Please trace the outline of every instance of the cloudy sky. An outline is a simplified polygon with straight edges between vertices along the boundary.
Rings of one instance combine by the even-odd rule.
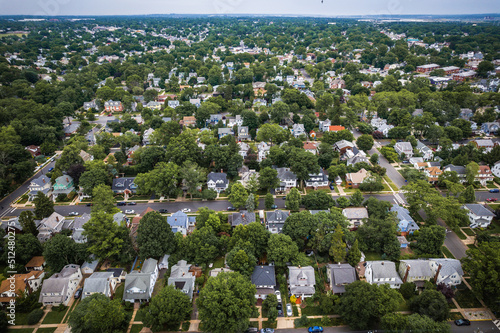
[[[339,15],[376,15],[387,14],[391,15],[412,14],[455,14],[496,13],[500,12],[500,0],[494,0],[346,0],[313,0],[154,0],[0,0],[0,15],[22,14],[27,15],[122,15],[145,14],[167,14],[171,13],[184,14],[286,14],[338,16]]]

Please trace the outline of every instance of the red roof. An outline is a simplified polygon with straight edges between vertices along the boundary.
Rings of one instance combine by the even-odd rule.
[[[329,126],[329,131],[334,132],[338,131],[345,130],[345,127],[344,126],[334,125],[333,126]]]

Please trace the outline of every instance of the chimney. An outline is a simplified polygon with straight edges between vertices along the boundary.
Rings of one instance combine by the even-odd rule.
[[[66,182],[69,183],[69,180],[66,176]]]
[[[56,221],[59,222],[59,218],[60,217],[56,216]]]
[[[438,267],[437,271],[434,278],[435,282],[436,284],[437,282],[438,276],[442,267],[442,264],[439,264]]]
[[[45,178],[42,178],[43,183],[45,183]]]
[[[408,265],[403,279],[403,283],[405,283],[407,280],[408,275],[411,267],[412,266]]]
[[[381,265],[384,265],[384,262],[382,260]]]
[[[220,172],[223,173],[223,169],[222,168]]]

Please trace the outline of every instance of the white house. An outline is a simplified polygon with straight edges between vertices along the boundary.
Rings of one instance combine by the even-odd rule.
[[[208,174],[207,186],[209,190],[210,189],[217,191],[219,193],[226,190],[227,189],[229,184],[229,180],[227,178],[227,174],[223,172],[219,173],[212,172]]]
[[[266,158],[269,153],[270,149],[270,146],[265,142],[261,142],[257,145],[258,155],[257,161],[261,162]]]
[[[456,259],[451,259],[437,258],[435,259],[430,259],[430,263],[432,272],[435,277],[436,284],[444,283],[449,286],[455,286],[461,284],[462,280],[463,272],[460,261]]]
[[[152,144],[151,137],[154,131],[154,129],[150,128],[145,131],[144,130],[143,137],[143,143],[144,145],[148,145]]]
[[[289,279],[288,279],[290,294],[294,295],[303,299],[308,297],[312,297],[315,293],[315,274],[314,270],[312,266],[298,267],[293,266],[289,266]]]
[[[425,161],[432,160],[433,158],[433,152],[429,147],[424,144],[419,140],[418,139],[416,149],[421,153],[423,158]]]
[[[319,130],[322,132],[328,132],[331,125],[331,121],[328,119],[327,119],[323,121],[319,121]]]
[[[297,186],[297,176],[288,168],[277,168],[278,178],[280,181],[280,186],[274,190],[277,192],[284,192],[292,188]]]
[[[116,288],[117,280],[113,278],[113,272],[95,272],[89,277],[85,280],[82,295],[82,299],[90,296],[96,293],[102,294],[110,298]]]
[[[488,209],[484,206],[480,204],[466,204],[462,207],[467,210],[467,214],[469,218],[471,228],[478,228],[476,227],[485,228],[490,225],[495,214]]]
[[[294,124],[292,127],[291,131],[294,136],[296,138],[302,135],[305,135],[305,129],[303,124]]]
[[[138,301],[142,302],[150,299],[157,279],[159,270],[158,269],[157,260],[149,258],[143,264],[140,272],[136,271],[133,271],[126,276],[125,283],[123,299],[124,300],[132,303]]]
[[[39,302],[44,305],[58,305],[63,304],[67,306],[71,298],[78,287],[82,279],[82,274],[79,265],[70,264],[65,266],[60,273],[56,273],[47,279],[43,281],[42,289],[40,293]]]
[[[193,216],[189,216],[185,213],[181,211],[177,211],[177,212],[167,217],[167,221],[170,226],[171,226],[173,234],[174,233],[180,232],[183,236],[187,235],[187,233],[190,227],[194,227],[195,225],[196,218]]]
[[[407,159],[413,157],[413,148],[410,142],[397,142],[394,147],[395,150],[400,156],[401,157],[403,153]]]
[[[385,284],[389,284],[390,287],[394,289],[399,289],[402,283],[402,281],[397,272],[396,269],[395,263],[390,261],[367,261],[365,269],[365,277],[367,282],[371,284],[375,284],[380,285]]]
[[[31,180],[30,184],[28,186],[29,193],[28,194],[29,201],[33,201],[33,200],[39,192],[41,192],[47,196],[48,196],[51,189],[51,185],[50,178],[49,178],[45,175],[41,175],[41,176],[35,179]]]

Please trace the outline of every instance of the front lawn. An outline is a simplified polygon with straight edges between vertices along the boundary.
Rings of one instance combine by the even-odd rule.
[[[271,328],[275,329],[277,326],[277,322],[276,320],[273,322],[267,321],[263,321],[262,324],[263,326],[261,327],[266,328]]]
[[[35,328],[22,328],[20,329],[13,329],[10,331],[17,333],[32,333],[34,329]]]
[[[321,307],[318,305],[308,305],[304,308],[302,308],[302,315],[313,316],[323,315],[325,314]]]
[[[220,257],[216,259],[213,264],[213,268],[222,268],[224,267],[224,263],[225,261],[224,257]]]
[[[469,228],[463,228],[462,231],[469,236],[474,236],[475,234],[473,230]]]
[[[458,286],[457,290],[455,293],[455,299],[462,309],[463,308],[479,308],[483,306],[481,304],[476,297],[470,289],[468,289],[466,285],[462,283],[462,284]]]
[[[138,333],[142,330],[143,326],[142,324],[133,324],[131,327],[130,333]]]
[[[452,259],[456,259],[455,258],[451,252],[444,246],[442,246],[442,251],[444,255],[448,258]]]
[[[459,312],[451,312],[449,318],[449,320],[453,320],[464,319],[463,315]]]
[[[43,324],[60,324],[65,314],[68,309],[66,308],[62,311],[53,310],[49,312],[48,312],[42,323]]]
[[[122,300],[123,298],[124,288],[124,284],[120,284],[116,289],[113,299],[117,299]]]

